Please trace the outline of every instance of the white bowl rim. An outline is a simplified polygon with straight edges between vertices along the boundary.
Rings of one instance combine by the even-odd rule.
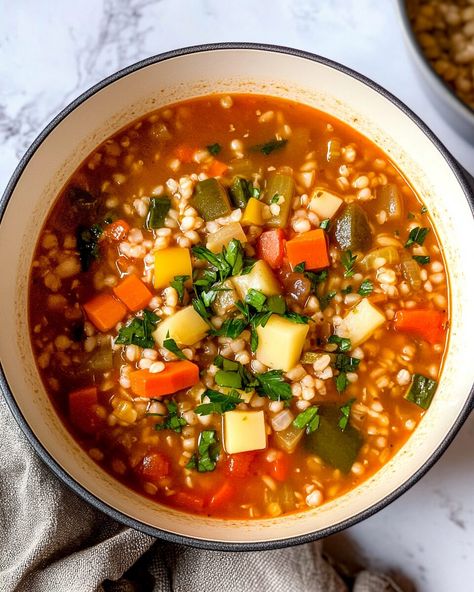
[[[91,505],[126,526],[166,541],[204,549],[220,551],[253,551],[277,549],[306,543],[329,536],[365,520],[394,501],[411,487],[438,461],[458,432],[474,407],[474,384],[471,389],[465,403],[456,420],[440,444],[432,453],[428,461],[392,492],[365,510],[338,523],[316,532],[277,540],[243,543],[231,543],[203,540],[173,533],[147,525],[122,513],[101,500],[90,492],[64,470],[44,447],[32,430],[22,413],[10,388],[0,360],[0,389],[15,420],[37,454],[53,473],[57,477],[75,493]],[[367,86],[399,108],[427,137],[444,158],[462,189],[474,219],[474,194],[463,173],[461,167],[427,125],[399,99],[370,79],[348,67],[316,54],[285,46],[246,42],[221,42],[180,48],[152,56],[128,66],[105,78],[80,95],[54,117],[31,144],[14,171],[0,200],[0,226],[9,201],[24,170],[35,153],[52,131],[73,111],[98,92],[118,80],[145,67],[174,58],[197,53],[242,49],[284,54],[320,63],[343,73]]]

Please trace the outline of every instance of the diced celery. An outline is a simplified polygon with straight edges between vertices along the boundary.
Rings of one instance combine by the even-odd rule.
[[[416,291],[420,289],[422,284],[420,267],[418,263],[407,253],[403,252],[401,259],[401,267],[403,276],[410,285],[413,290]]]
[[[231,208],[229,198],[226,189],[214,178],[210,178],[203,181],[198,182],[195,188],[194,196],[192,200],[192,204],[204,220],[210,221],[220,217],[228,216],[231,212]]]
[[[341,250],[364,251],[370,248],[372,241],[372,233],[366,212],[358,203],[349,203],[337,217],[335,221],[332,225],[334,238]]]
[[[367,271],[376,269],[381,266],[377,264],[377,260],[385,259],[385,263],[382,265],[389,264],[394,264],[399,263],[400,259],[399,252],[395,247],[391,246],[383,247],[371,250],[360,262],[361,266]]]
[[[376,188],[376,195],[378,207],[386,212],[389,219],[396,220],[401,220],[403,213],[403,203],[397,187],[395,184],[389,183],[385,185],[381,185]]]
[[[269,178],[265,190],[264,199],[265,203],[270,204],[272,199],[276,195],[280,196],[284,199],[279,201],[280,210],[279,214],[272,217],[266,222],[268,226],[274,227],[285,228],[287,224],[289,215],[291,208],[294,195],[295,185],[293,177],[287,173],[277,173],[272,174]]]
[[[276,446],[282,450],[290,454],[294,452],[297,446],[304,434],[304,429],[300,429],[290,424],[290,426],[284,430],[278,432],[274,432],[273,436],[274,440]]]
[[[252,192],[253,186],[252,182],[242,177],[235,176],[230,187],[230,194],[232,201],[237,208],[245,208],[249,199],[252,197]]]

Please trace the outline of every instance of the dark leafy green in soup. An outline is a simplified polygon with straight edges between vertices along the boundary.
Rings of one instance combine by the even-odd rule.
[[[207,97],[170,106],[139,120],[102,144],[78,169],[60,195],[41,232],[31,272],[30,295],[31,338],[43,382],[66,425],[90,456],[120,481],[163,504],[223,518],[257,518],[295,512],[324,503],[351,490],[392,458],[416,427],[435,395],[448,331],[448,283],[442,252],[428,213],[396,168],[378,148],[338,120],[298,104],[268,97],[239,95]]]

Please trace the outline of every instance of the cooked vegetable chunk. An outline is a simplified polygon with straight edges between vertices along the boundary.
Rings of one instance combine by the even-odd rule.
[[[209,221],[222,217],[227,216],[231,213],[231,207],[228,195],[226,189],[214,178],[210,178],[203,181],[199,181],[196,186],[192,204],[204,220]]]
[[[389,219],[396,220],[401,220],[403,215],[403,202],[399,193],[396,184],[388,183],[385,185],[381,185],[376,188],[376,192],[377,204],[380,209],[386,212]]]
[[[206,245],[209,250],[214,253],[220,253],[223,247],[226,247],[234,238],[243,244],[247,243],[247,238],[239,222],[232,222],[222,227],[216,232],[212,234],[209,234]]]
[[[245,208],[242,219],[242,226],[248,226],[252,225],[261,226],[264,224],[263,211],[263,203],[255,198],[250,198]]]
[[[154,275],[154,286],[159,289],[168,287],[176,276],[192,276],[192,266],[190,252],[188,248],[174,247],[170,247],[155,252]]]
[[[240,298],[244,300],[249,290],[251,289],[259,291],[268,296],[279,294],[281,293],[280,285],[265,261],[259,259],[255,264],[249,273],[233,277],[232,281],[237,291]]]
[[[320,220],[330,219],[334,216],[341,206],[343,202],[341,198],[324,188],[316,188],[313,193],[312,198],[308,206],[310,210],[317,214]]]
[[[222,316],[224,315],[232,309],[235,308],[235,303],[238,299],[238,296],[231,279],[228,279],[220,285],[215,298],[212,304],[212,309],[215,314]]]
[[[114,288],[114,293],[131,311],[136,312],[144,308],[150,301],[153,295],[143,281],[138,278],[135,274],[131,274],[124,279],[118,286]]]
[[[164,371],[157,373],[153,373],[146,369],[141,369],[130,373],[130,378],[131,388],[135,396],[151,398],[164,396],[192,386],[199,381],[199,367],[185,359],[184,361],[170,362],[166,363]]]
[[[108,331],[111,329],[124,318],[127,313],[127,309],[124,304],[109,294],[99,294],[84,304],[84,309],[88,317],[98,330],[104,332]]]
[[[330,263],[329,257],[327,236],[324,230],[316,229],[298,235],[294,238],[286,243],[286,250],[289,261],[293,269],[299,264],[305,262],[305,270],[319,270],[328,267]]]
[[[358,430],[349,424],[343,430],[339,427],[339,423],[341,416],[340,410],[336,407],[330,406],[321,406],[319,410],[320,421],[318,429],[312,432],[306,436],[305,441],[306,448],[321,458],[324,462],[345,473],[349,472],[357,457],[363,442],[362,436]]]
[[[283,317],[276,315],[272,315],[264,327],[260,326],[257,328],[258,342],[258,347],[256,353],[256,357],[260,362],[273,369],[280,369],[287,371],[296,366],[301,356],[301,354],[309,329],[309,325],[295,323]]]
[[[378,328],[386,322],[385,315],[376,307],[370,303],[368,299],[364,298],[353,308],[349,312],[343,320],[341,324],[336,328],[337,335],[351,340],[352,347],[356,347],[368,339],[375,331]]]
[[[269,177],[264,196],[264,200],[269,205],[275,196],[280,196],[279,205],[280,209],[279,213],[271,218],[266,222],[268,226],[281,228],[285,228],[287,224],[294,196],[295,184],[292,176],[286,173],[274,173]]]
[[[341,250],[364,251],[371,247],[372,239],[372,234],[367,215],[364,209],[356,203],[349,203],[337,217],[332,227],[333,235],[336,242]]]
[[[223,420],[224,444],[225,450],[228,454],[232,454],[255,450],[260,450],[266,448],[266,434],[264,414],[263,411],[245,411],[235,410],[224,413]]]
[[[176,341],[177,345],[192,345],[203,339],[209,330],[209,326],[191,305],[177,312],[160,323],[154,332],[153,337],[158,344],[162,347],[164,342],[168,336]]]
[[[405,399],[414,403],[424,409],[428,409],[438,386],[436,381],[424,376],[420,374],[413,374],[412,381],[405,395]]]

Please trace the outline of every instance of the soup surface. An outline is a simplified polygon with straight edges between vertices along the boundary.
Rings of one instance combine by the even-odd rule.
[[[448,288],[442,253],[428,213],[399,172],[376,146],[337,120],[302,105],[266,96],[216,95],[172,105],[139,120],[102,144],[77,170],[57,200],[41,233],[32,267],[29,296],[31,337],[41,377],[61,418],[90,457],[125,484],[165,505],[224,518],[258,518],[298,511],[324,503],[357,486],[392,457],[416,427],[435,393],[447,336]]]

